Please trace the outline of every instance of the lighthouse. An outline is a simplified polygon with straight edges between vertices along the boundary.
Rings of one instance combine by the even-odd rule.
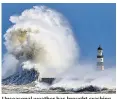
[[[97,69],[100,70],[104,70],[104,61],[103,50],[99,44],[99,46],[97,50]]]

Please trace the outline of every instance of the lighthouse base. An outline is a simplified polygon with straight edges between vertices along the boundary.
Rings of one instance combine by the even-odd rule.
[[[97,66],[98,71],[99,70],[103,70],[102,71],[104,70],[104,66]]]

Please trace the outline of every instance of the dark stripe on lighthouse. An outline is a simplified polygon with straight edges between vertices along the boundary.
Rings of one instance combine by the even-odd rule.
[[[102,56],[97,56],[97,58],[103,58],[103,54]]]
[[[97,66],[104,66],[104,63],[102,62],[97,62]]]

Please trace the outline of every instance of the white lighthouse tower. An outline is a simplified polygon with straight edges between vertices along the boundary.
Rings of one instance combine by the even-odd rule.
[[[104,70],[104,63],[103,50],[99,44],[99,46],[97,50],[97,54],[98,52],[97,57],[97,69],[100,70]]]

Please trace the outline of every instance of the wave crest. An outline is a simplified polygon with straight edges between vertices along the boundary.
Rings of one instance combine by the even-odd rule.
[[[44,6],[35,6],[31,9],[28,9],[22,12],[23,13],[19,16],[12,16],[11,15],[10,20],[13,24],[13,26],[7,30],[4,36],[5,38],[5,45],[9,54],[12,54],[15,59],[19,62],[17,66],[17,67],[21,66],[26,69],[29,69],[34,68],[38,71],[39,71],[42,77],[54,77],[65,71],[68,67],[73,66],[76,61],[77,58],[78,60],[78,46],[75,41],[72,31],[68,22],[61,14],[56,11],[51,9]],[[10,70],[10,67],[5,67],[4,64],[10,60],[5,60],[3,64],[4,68],[4,73],[3,77],[5,78],[7,74],[7,70]],[[12,75],[15,72],[11,72]]]

